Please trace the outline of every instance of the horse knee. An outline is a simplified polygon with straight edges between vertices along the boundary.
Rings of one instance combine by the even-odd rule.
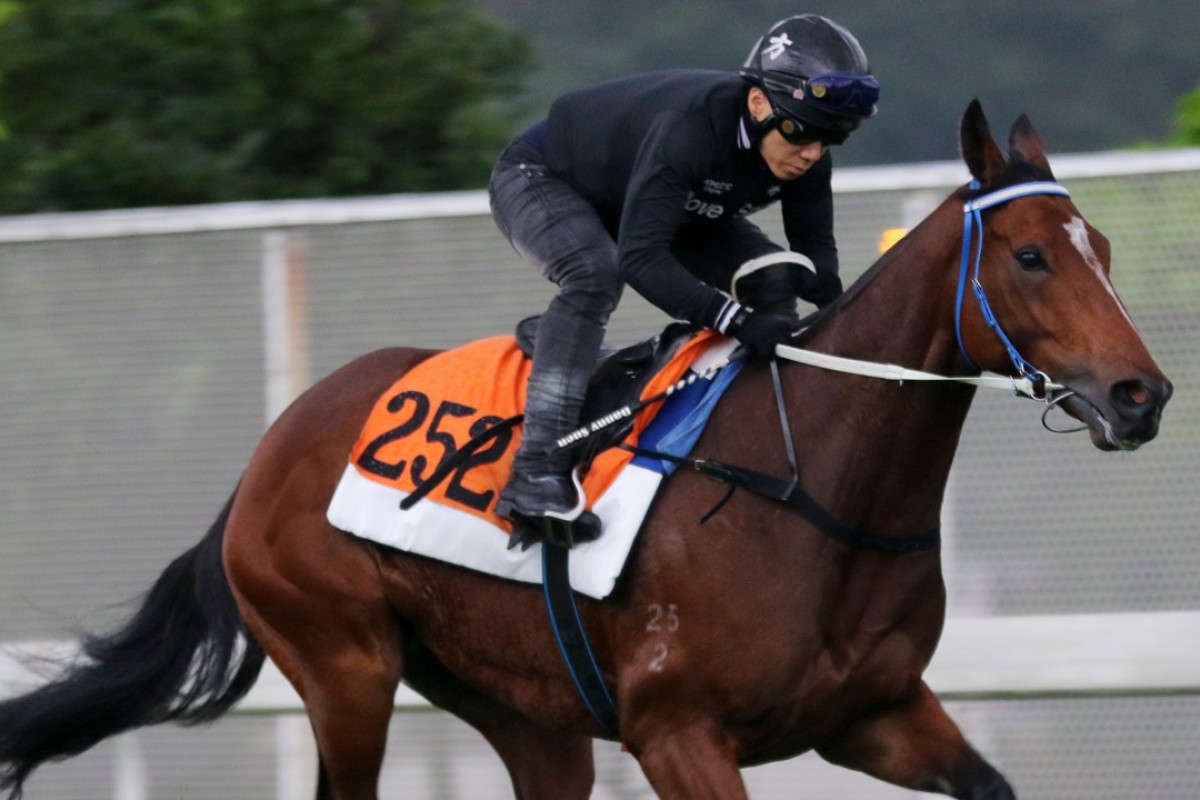
[[[828,761],[867,773],[881,780],[911,789],[948,795],[959,800],[1013,800],[1015,796],[1012,789],[1000,773],[970,745],[927,686],[922,684],[920,691],[910,700],[852,724],[834,739],[816,748],[817,752]]]

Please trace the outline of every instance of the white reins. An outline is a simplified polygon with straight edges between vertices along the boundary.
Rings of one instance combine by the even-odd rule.
[[[1030,195],[1053,195],[1069,197],[1068,189],[1054,181],[1038,181],[1012,186],[985,194],[966,203],[964,207],[964,228],[961,261],[955,308],[955,333],[964,359],[974,368],[975,363],[967,353],[962,333],[961,319],[964,291],[969,279],[985,322],[996,334],[1007,350],[1017,375],[946,376],[895,366],[828,355],[785,345],[776,345],[776,355],[796,362],[831,370],[900,382],[911,381],[951,381],[987,388],[1009,389],[1020,395],[1045,402],[1050,408],[1070,396],[1061,394],[1067,387],[1056,383],[1022,357],[1001,327],[987,301],[980,279],[980,266],[982,255],[984,230],[981,211]],[[975,273],[967,275],[973,249]],[[978,181],[972,181],[971,188],[978,188]]]
[[[1026,377],[992,375],[966,376],[948,376],[887,364],[847,358],[813,351],[787,345],[777,345],[775,350],[776,356],[794,362],[829,370],[904,383],[908,381],[928,381],[957,382],[984,388],[1005,389],[1032,399],[1045,399],[1048,394],[1038,397],[1032,380]],[[1063,385],[1047,381],[1043,384],[1046,393],[1065,390]]]
[[[948,376],[887,364],[840,357],[786,345],[776,345],[776,356],[790,361],[833,371],[893,381],[902,384],[906,381],[921,381],[956,382],[983,388],[1011,390],[1015,395],[1039,401],[1045,405],[1041,421],[1047,431],[1061,434],[1076,433],[1087,429],[1086,425],[1061,428],[1052,426],[1048,419],[1050,412],[1076,393],[1049,379],[1037,381],[1025,376],[1003,376],[995,374],[972,376]]]

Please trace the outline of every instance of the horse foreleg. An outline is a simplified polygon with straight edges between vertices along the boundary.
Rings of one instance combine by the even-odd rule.
[[[645,743],[637,744],[627,742],[657,796],[666,800],[749,800],[732,745],[717,732],[705,726],[694,726],[668,734],[658,734]]]
[[[1015,800],[1015,793],[1002,775],[970,746],[928,687],[922,683],[919,693],[912,700],[856,723],[831,743],[817,748],[821,756],[831,762],[864,772],[885,781],[915,790],[945,794],[961,800]]]

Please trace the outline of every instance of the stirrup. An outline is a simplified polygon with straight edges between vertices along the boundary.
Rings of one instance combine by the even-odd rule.
[[[569,473],[576,492],[577,502],[573,508],[561,512],[547,511],[544,517],[568,523],[575,522],[586,509],[586,503],[587,499],[579,475],[579,468],[575,467]]]
[[[514,523],[507,549],[514,549],[519,546],[522,552],[539,543],[555,544],[569,549],[576,544],[572,522],[548,516],[533,518],[522,515]]]
[[[543,515],[533,516],[517,512],[509,514],[514,526],[506,549],[513,549],[519,545],[523,552],[536,543],[547,542],[569,548],[577,544],[592,541],[599,537],[601,530],[599,518],[592,512],[586,511],[586,498],[577,467],[571,470],[571,477],[578,499],[576,505],[570,509],[561,512],[547,511]]]

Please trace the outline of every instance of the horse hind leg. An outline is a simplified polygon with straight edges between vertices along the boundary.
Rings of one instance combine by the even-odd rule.
[[[589,737],[541,728],[462,682],[417,643],[410,641],[404,652],[403,673],[420,693],[477,729],[495,750],[510,776],[516,800],[588,800],[594,781],[592,742]],[[305,701],[317,736],[320,759],[316,800],[374,798],[400,669],[396,669],[381,686],[385,693],[371,699],[363,695],[352,701],[358,705],[346,705],[346,690],[332,692],[327,680],[321,687],[328,701],[333,703],[338,715],[320,714],[307,697]],[[362,693],[362,672],[350,677],[355,692]]]
[[[329,632],[307,631],[308,642],[289,631],[284,633],[258,620],[251,624],[270,655],[301,696],[314,732],[321,764],[318,798],[330,800],[375,800],[385,751],[388,727],[394,706],[394,698],[401,674],[398,640],[387,644],[363,629],[352,630],[357,621],[348,614],[310,616],[330,626]],[[297,607],[295,612],[302,615],[321,609]]]
[[[326,530],[327,541],[340,543],[323,553],[309,553],[301,565],[282,561],[289,583],[277,575],[264,583],[264,576],[249,574],[273,562],[279,570],[281,555],[266,558],[226,553],[242,566],[233,571],[248,627],[302,697],[316,736],[320,761],[317,800],[376,800],[389,723],[394,710],[394,696],[402,676],[433,703],[453,713],[480,731],[498,754],[509,773],[517,800],[587,800],[594,781],[592,742],[587,736],[543,729],[458,679],[416,640],[372,582],[361,579],[347,585],[317,578],[315,571],[366,576],[376,563],[365,546]],[[283,586],[304,591],[286,598],[277,596]],[[291,545],[301,549],[295,528],[289,532]],[[267,585],[273,587],[260,598],[255,593]]]
[[[321,765],[318,797],[330,800],[375,800],[385,751],[387,732],[402,671],[401,628],[379,585],[378,566],[366,545],[329,528],[321,511],[279,511],[287,517],[276,521],[250,502],[234,509],[225,551],[226,566],[247,626],[302,698],[316,738]]]
[[[419,643],[411,643],[406,653],[405,674],[410,685],[437,706],[454,714],[480,732],[493,748],[504,764],[509,774],[517,800],[585,800],[590,797],[595,777],[592,740],[587,736],[546,729],[539,726],[461,681]]]
[[[396,626],[390,617],[376,618],[378,625],[372,633],[367,616],[320,613],[324,609],[295,607],[295,614],[310,615],[308,621],[330,626],[327,631],[308,630],[299,634],[286,628],[282,631],[258,619],[251,623],[256,636],[301,697],[313,729],[321,765],[317,796],[319,800],[375,800],[386,746],[388,727],[394,708],[394,699],[401,675],[398,639],[380,635],[383,625]]]

